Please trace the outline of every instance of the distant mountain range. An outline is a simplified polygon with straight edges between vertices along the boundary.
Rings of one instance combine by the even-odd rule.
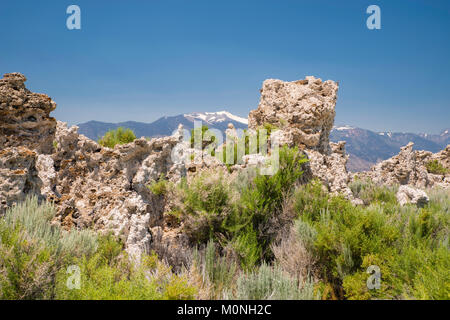
[[[79,132],[92,139],[97,140],[103,136],[108,130],[115,129],[119,127],[123,127],[132,129],[137,137],[150,137],[167,136],[172,134],[177,129],[179,124],[183,124],[184,128],[189,130],[193,128],[195,120],[200,121],[210,128],[214,128],[219,130],[225,132],[229,123],[232,123],[236,128],[247,129],[248,125],[247,119],[236,116],[226,111],[220,111],[218,112],[198,112],[173,116],[169,116],[163,117],[151,123],[144,123],[131,121],[119,123],[108,123],[96,121],[90,121],[85,123],[79,124]]]
[[[419,150],[425,150],[433,152],[438,152],[450,144],[450,129],[443,130],[441,134],[437,135],[425,134],[382,132],[374,132],[369,130],[348,126],[335,126],[330,135],[330,140],[334,142],[341,141],[346,141],[346,151],[350,156],[347,166],[348,170],[356,172],[370,169],[371,166],[378,162],[389,158],[397,154],[402,146],[406,145],[410,142],[414,142],[414,149]]]
[[[334,142],[341,141],[346,141],[346,150],[349,155],[348,170],[356,172],[370,169],[371,166],[378,162],[389,158],[397,154],[401,147],[412,141],[416,150],[424,150],[436,152],[446,147],[450,142],[450,128],[442,131],[439,135],[427,134],[404,133],[384,132],[377,132],[345,125],[347,126],[335,126],[331,132],[330,136],[330,140]],[[199,112],[167,117],[163,117],[151,123],[144,123],[131,121],[119,123],[108,123],[96,121],[90,121],[85,123],[79,124],[79,132],[92,139],[97,140],[105,134],[108,130],[115,129],[122,126],[133,130],[137,137],[154,137],[171,135],[177,129],[179,124],[183,124],[185,128],[189,130],[194,127],[194,121],[197,120],[211,128],[217,129],[224,132],[230,122],[238,129],[247,129],[248,123],[247,119],[232,114],[226,111],[220,111],[218,112]]]

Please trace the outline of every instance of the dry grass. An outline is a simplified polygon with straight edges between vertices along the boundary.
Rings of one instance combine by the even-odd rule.
[[[290,231],[284,234],[279,241],[271,245],[272,252],[273,252],[277,263],[281,269],[289,274],[290,276],[300,280],[301,282],[305,281],[311,277],[315,278],[315,267],[316,259],[307,248],[307,246],[299,233],[299,228],[294,225],[291,227]]]

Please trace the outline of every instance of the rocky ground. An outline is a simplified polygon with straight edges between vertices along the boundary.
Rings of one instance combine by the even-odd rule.
[[[59,212],[54,222],[66,227],[89,228],[105,232],[111,231],[122,239],[131,255],[138,258],[142,253],[152,248],[163,250],[188,245],[182,234],[176,230],[168,228],[163,219],[166,203],[163,196],[153,194],[147,187],[151,181],[156,181],[162,176],[176,183],[184,176],[194,175],[208,168],[227,168],[213,157],[205,157],[202,163],[185,165],[183,161],[176,161],[173,155],[178,152],[182,159],[190,146],[183,141],[183,130],[172,136],[147,140],[142,138],[125,145],[118,145],[113,149],[106,148],[78,133],[76,126],[69,128],[49,115],[57,106],[48,95],[33,93],[25,88],[25,76],[15,73],[5,75],[0,81],[0,213],[32,194],[54,202]],[[308,178],[319,178],[330,192],[343,195],[357,204],[362,202],[354,197],[348,185],[354,179],[368,178],[379,184],[395,184],[407,186],[398,197],[403,204],[409,201],[421,203],[427,199],[418,189],[436,186],[448,189],[450,185],[450,145],[438,153],[412,150],[412,143],[405,146],[398,155],[376,165],[369,171],[353,176],[346,171],[345,142],[331,143],[329,137],[334,121],[338,87],[337,82],[308,77],[303,80],[291,82],[269,79],[263,83],[259,106],[249,114],[249,128],[251,132],[268,123],[277,128],[274,135],[280,145],[296,146],[308,156]],[[247,155],[243,164],[235,165],[229,170],[224,170],[225,174],[232,174],[247,166],[257,164],[262,155]],[[428,172],[426,164],[435,159],[448,171],[441,174]]]

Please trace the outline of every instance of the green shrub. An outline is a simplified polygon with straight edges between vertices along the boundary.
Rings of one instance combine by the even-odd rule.
[[[204,173],[206,174],[197,175],[185,190],[185,203],[187,212],[193,214],[199,211],[204,211],[208,213],[214,213],[218,214],[224,211],[224,209],[229,205],[229,192],[228,187],[224,181],[223,175],[219,173],[214,176]]]
[[[193,299],[197,289],[188,284],[188,280],[184,277],[175,274],[155,256],[143,256],[143,262],[138,266],[131,262],[124,250],[123,245],[112,236],[98,236],[90,231],[66,231],[55,225],[51,225],[51,221],[55,214],[54,206],[45,202],[39,203],[37,197],[31,197],[24,202],[10,209],[0,221],[0,299]],[[70,274],[67,274],[68,266],[79,266],[81,273],[81,289],[69,289],[66,284]]]
[[[151,192],[156,195],[165,195],[168,191],[168,190],[171,186],[170,182],[169,181],[165,179],[164,175],[162,174],[158,181],[153,181],[148,187]]]
[[[235,251],[239,256],[241,263],[242,267],[246,270],[251,270],[263,257],[263,248],[259,242],[258,234],[250,224],[244,229],[242,229],[240,233],[236,235],[232,241],[232,246]]]
[[[15,300],[20,299],[51,299],[53,296],[53,278],[56,271],[56,268],[52,252],[41,243],[31,238],[18,227],[14,228],[7,227],[4,223],[0,223],[0,300],[11,299]]]
[[[52,226],[50,223],[56,212],[52,204],[44,202],[40,205],[36,197],[30,197],[23,202],[11,208],[0,221],[0,299],[50,299],[54,297],[54,283],[57,270],[65,263],[74,257],[92,254],[96,249],[97,244],[95,233],[88,231],[65,231],[56,226]]]
[[[193,299],[196,291],[194,287],[189,286],[186,279],[171,273],[170,268],[159,262],[156,255],[144,257],[140,265],[134,265],[124,251],[123,245],[118,242],[111,236],[100,237],[98,251],[91,257],[83,257],[71,262],[80,268],[81,280],[79,289],[69,289],[66,284],[69,276],[65,269],[61,269],[57,276],[56,287],[57,292],[56,299],[73,300],[139,300],[174,299]]]
[[[28,198],[23,202],[11,208],[4,217],[2,222],[6,228],[17,229],[25,233],[31,239],[41,244],[55,254],[62,256],[75,256],[88,255],[92,253],[96,250],[96,237],[95,233],[89,230],[74,230],[66,231],[55,225],[51,225],[51,221],[56,214],[56,210],[52,203],[45,202],[39,203],[37,198],[34,196]]]
[[[287,147],[280,148],[279,159],[279,169],[274,175],[270,176],[262,175],[258,174],[253,180],[242,192],[239,202],[225,221],[225,226],[228,231],[234,235],[235,241],[240,252],[244,254],[260,252],[262,256],[259,258],[270,257],[269,245],[274,235],[269,229],[278,229],[274,225],[274,218],[278,217],[283,205],[285,199],[290,197],[293,189],[303,175],[303,164],[307,161],[297,148],[290,149]],[[239,239],[253,239],[256,233],[256,241],[247,242],[250,247],[248,249],[242,248],[245,243]],[[248,262],[254,260],[252,255],[250,259],[245,257],[241,254],[244,260],[250,260],[245,263],[249,268]],[[259,250],[254,248],[256,242],[258,244]]]
[[[131,129],[126,129],[122,127],[120,127],[115,130],[110,130],[97,142],[102,146],[110,148],[114,148],[116,144],[120,144],[120,145],[132,142],[136,139],[136,137],[134,133]]]
[[[199,244],[205,243],[210,239],[216,237],[216,234],[223,232],[222,223],[231,205],[230,198],[230,191],[229,186],[226,182],[221,173],[213,173],[205,172],[198,175],[188,184],[181,184],[182,192],[181,198],[182,202],[181,208],[175,208],[183,213],[182,218],[184,221],[184,230],[192,241]]]
[[[448,299],[450,273],[448,268],[450,261],[450,253],[448,246],[449,224],[448,197],[440,193],[433,195],[429,205],[423,208],[412,206],[401,207],[391,200],[395,195],[394,190],[382,189],[373,186],[368,189],[366,200],[371,199],[367,207],[355,207],[349,201],[339,197],[330,197],[313,186],[305,186],[296,192],[296,207],[300,214],[299,219],[313,229],[303,233],[307,238],[315,239],[311,250],[318,260],[316,264],[320,271],[323,282],[334,289],[330,296],[352,299],[380,299],[419,298]],[[381,287],[377,290],[368,290],[366,282],[369,276],[366,269],[373,264],[381,268]],[[307,196],[312,189],[314,196]],[[311,238],[309,234],[316,234]],[[360,193],[364,192],[362,187]]]
[[[362,200],[366,205],[375,201],[379,201],[387,203],[396,204],[396,194],[398,187],[396,186],[388,186],[378,185],[369,180],[356,179],[350,183],[349,186],[352,191],[354,196]]]
[[[450,171],[442,165],[438,160],[432,160],[426,163],[426,167],[428,172],[434,174],[439,174],[444,175],[448,173]]]
[[[324,190],[322,183],[318,180],[314,180],[309,183],[295,190],[293,197],[293,204],[294,208],[299,214],[303,214],[313,216],[317,216],[321,213],[324,208],[327,208],[330,197],[329,193]]]

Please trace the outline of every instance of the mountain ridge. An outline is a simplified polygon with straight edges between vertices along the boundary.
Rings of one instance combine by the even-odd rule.
[[[91,139],[96,140],[100,138],[109,130],[116,129],[121,126],[129,128],[133,130],[137,137],[145,136],[146,137],[158,137],[171,135],[177,129],[179,124],[182,124],[188,131],[194,127],[194,121],[199,121],[211,128],[217,129],[223,132],[227,129],[228,124],[231,123],[238,129],[247,129],[247,119],[232,114],[226,111],[220,111],[218,112],[196,112],[171,116],[165,116],[160,118],[153,122],[149,123],[130,121],[115,123],[102,122],[93,120],[78,125],[80,133]]]

